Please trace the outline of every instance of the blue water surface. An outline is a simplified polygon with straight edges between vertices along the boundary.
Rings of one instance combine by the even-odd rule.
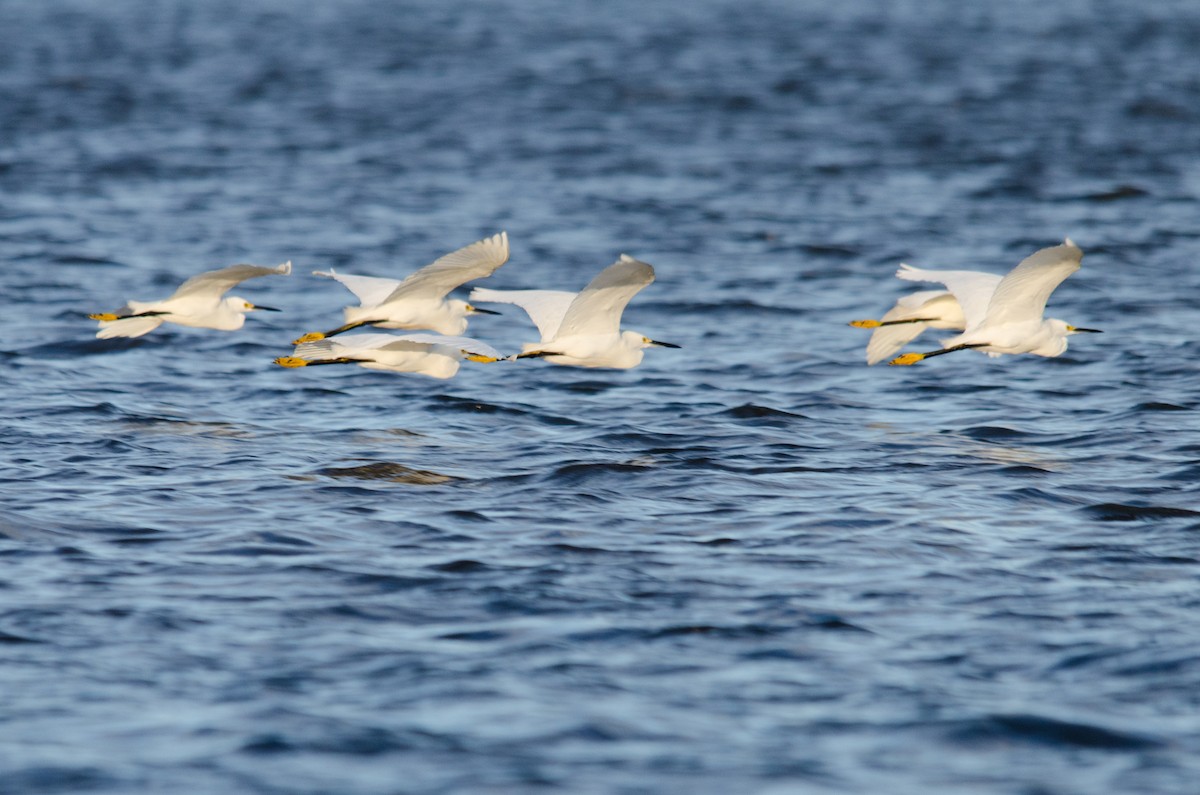
[[[1197,311],[1200,292],[1200,6],[1190,2],[897,2],[785,0],[569,3],[529,0],[294,3],[283,0],[6,0],[0,7],[0,365],[0,793],[981,793],[1190,793],[1200,781],[1200,464]],[[654,264],[659,278],[629,305],[624,325],[684,347],[652,350],[634,371],[580,370],[533,361],[467,364],[451,382],[334,367],[287,371],[270,364],[299,332],[335,326],[350,295],[312,269],[396,277],[500,229],[510,233],[512,257],[487,286],[576,290],[624,251]],[[898,263],[1002,271],[1069,234],[1085,251],[1083,267],[1052,296],[1048,313],[1105,334],[1077,336],[1059,359],[953,354],[910,368],[866,367],[855,318],[877,316],[913,286],[891,278]],[[238,262],[288,261],[296,274],[246,282],[237,292],[285,312],[253,314],[236,334],[166,327],[138,340],[97,340],[85,314],[168,295],[189,274]],[[528,320],[512,309],[472,319],[471,333],[509,352],[534,338]]]

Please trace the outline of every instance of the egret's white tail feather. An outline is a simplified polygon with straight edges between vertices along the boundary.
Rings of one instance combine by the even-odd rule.
[[[108,321],[101,321],[97,332],[95,336],[100,339],[118,338],[122,337],[131,338],[142,336],[157,328],[165,321],[160,317],[131,317]]]

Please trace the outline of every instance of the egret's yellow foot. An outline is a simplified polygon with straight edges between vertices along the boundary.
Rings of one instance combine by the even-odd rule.
[[[278,357],[272,361],[279,366],[290,368],[295,368],[307,366],[310,363],[306,360],[298,357],[290,356],[286,356],[282,357]]]
[[[499,361],[498,358],[477,354],[473,354],[463,350],[466,359],[473,362],[484,363],[491,363]]]
[[[89,314],[87,318],[99,321],[114,321],[119,319],[119,315],[112,313],[98,313],[94,314]]]
[[[875,320],[856,320],[849,323],[850,326],[858,328],[876,328],[882,325],[881,321]]]
[[[319,341],[326,338],[326,334],[319,332],[310,332],[292,341],[292,345],[298,345],[303,343]]]
[[[910,352],[897,357],[889,362],[889,365],[904,366],[912,365],[926,358],[926,355],[922,353],[912,353]]]

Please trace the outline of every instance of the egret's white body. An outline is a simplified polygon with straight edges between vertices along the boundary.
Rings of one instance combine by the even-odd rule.
[[[471,301],[514,304],[524,310],[539,330],[540,342],[523,344],[523,352],[518,358],[540,357],[554,364],[583,367],[626,369],[637,366],[642,361],[645,348],[653,346],[674,347],[680,346],[653,340],[636,331],[620,331],[621,316],[629,301],[642,289],[654,281],[654,271],[651,265],[622,254],[619,260],[601,272],[579,293],[543,290],[496,290],[475,287],[470,296]]]
[[[317,340],[297,345],[291,357],[281,357],[274,362],[286,367],[299,367],[326,364],[357,364],[363,368],[394,372],[415,373],[439,379],[448,379],[456,374],[463,359],[484,362],[499,361],[502,355],[488,344],[470,338],[424,333],[398,334],[363,334]]]
[[[923,354],[909,353],[892,360],[892,364],[908,365],[927,357],[964,349],[975,349],[993,356],[1027,353],[1054,358],[1067,350],[1067,337],[1076,333],[1097,331],[1072,326],[1059,319],[1043,317],[1047,300],[1056,287],[1081,267],[1082,251],[1068,238],[1063,244],[1042,249],[1029,256],[1008,273],[993,283],[988,274],[965,271],[925,271],[903,267],[896,274],[898,278],[916,281],[932,281],[944,284],[960,305],[965,321],[963,334],[942,340],[943,349]]]
[[[359,305],[344,308],[345,325],[328,332],[316,332],[302,336],[297,342],[314,341],[366,325],[389,329],[429,329],[444,335],[461,335],[468,326],[467,316],[481,311],[462,300],[445,298],[452,290],[467,282],[489,276],[508,260],[509,246],[506,231],[447,254],[402,280],[335,273],[331,271],[314,271],[315,275],[334,279],[351,291],[359,300]]]
[[[246,312],[257,310],[279,311],[271,307],[258,306],[239,296],[222,297],[229,290],[246,279],[275,274],[284,275],[291,274],[291,261],[275,267],[241,264],[202,273],[188,279],[166,300],[145,302],[129,300],[124,308],[115,313],[97,314],[88,316],[100,321],[96,338],[133,337],[142,336],[166,322],[184,326],[231,331],[239,329],[244,325]]]

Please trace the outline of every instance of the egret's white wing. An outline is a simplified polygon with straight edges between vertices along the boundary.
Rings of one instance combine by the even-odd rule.
[[[564,291],[532,290],[496,290],[485,288],[474,288],[469,297],[469,301],[484,303],[502,303],[516,305],[526,312],[539,330],[542,342],[553,339],[569,307],[576,297],[576,293]]]
[[[331,268],[328,272],[314,271],[314,275],[334,279],[343,285],[356,296],[363,307],[374,307],[383,302],[396,288],[402,282],[398,280],[378,277],[342,274],[336,273]]]
[[[940,296],[948,296],[947,292],[942,290],[925,290],[904,295],[897,300],[896,305],[883,316],[880,320],[888,321],[922,316],[919,310],[928,302]]]
[[[1002,279],[992,295],[987,312],[988,324],[1015,323],[1041,320],[1050,294],[1069,276],[1080,268],[1083,252],[1069,239],[1063,244],[1042,249],[1027,257]]]
[[[199,274],[188,279],[172,294],[171,299],[204,293],[208,293],[215,297],[219,297],[236,285],[248,279],[269,275],[286,275],[291,273],[292,263],[290,261],[274,267],[270,267],[247,264],[240,264]]]
[[[982,322],[987,313],[990,300],[1002,277],[998,275],[984,272],[966,271],[928,270],[915,268],[902,263],[895,276],[903,280],[940,283],[946,286],[961,306],[965,321],[965,326],[969,329]]]
[[[618,334],[621,316],[626,306],[635,294],[654,281],[655,276],[652,266],[622,254],[619,260],[602,271],[578,294],[569,307],[555,336]]]
[[[952,294],[941,290],[913,292],[898,299],[896,305],[881,317],[882,322],[924,318],[962,325],[961,309]],[[906,344],[917,337],[932,324],[924,322],[911,322],[892,325],[885,325],[875,329],[867,345],[867,364],[873,365],[886,358],[890,358]]]
[[[915,322],[891,326],[877,327],[870,337],[866,351],[867,365],[873,365],[891,357],[905,345],[929,327],[926,323]]]
[[[447,254],[410,275],[397,285],[391,294],[384,299],[384,303],[402,298],[442,298],[453,289],[469,281],[489,276],[508,260],[509,248],[506,231]]]
[[[96,337],[102,339],[122,337],[139,337],[155,329],[165,321],[161,316],[118,318],[117,320],[100,322]]]
[[[339,354],[334,352],[333,346],[336,340],[332,338],[327,338],[316,341],[303,343],[294,347],[293,356],[310,361],[324,360],[338,358]]]
[[[302,358],[312,360],[331,359],[344,357],[351,358],[376,350],[386,349],[393,350],[409,350],[416,351],[429,349],[427,344],[403,340],[399,335],[385,334],[357,334],[302,343],[296,346],[293,355]]]
[[[378,335],[391,337],[398,342],[383,347],[390,349],[395,349],[393,345],[399,343],[417,344],[423,347],[434,346],[453,348],[474,355],[498,359],[504,358],[500,352],[486,343],[472,338],[442,335],[429,332],[414,333],[398,335]]]

